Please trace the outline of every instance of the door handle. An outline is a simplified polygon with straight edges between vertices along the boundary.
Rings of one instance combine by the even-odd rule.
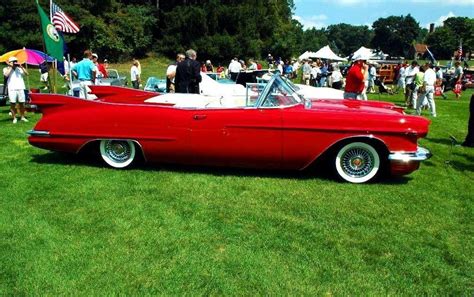
[[[195,120],[203,120],[207,118],[207,115],[194,115],[193,118]]]

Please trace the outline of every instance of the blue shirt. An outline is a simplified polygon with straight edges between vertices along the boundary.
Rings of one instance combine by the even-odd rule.
[[[77,72],[78,79],[81,80],[92,80],[92,71],[94,71],[95,67],[94,63],[89,59],[88,58],[84,58],[83,60],[73,66],[71,70]]]

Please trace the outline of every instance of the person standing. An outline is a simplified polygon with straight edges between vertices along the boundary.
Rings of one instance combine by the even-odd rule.
[[[228,67],[228,71],[230,76],[230,78],[232,81],[236,81],[238,75],[242,69],[242,67],[238,60],[236,56],[231,62]]]
[[[396,92],[398,93],[401,89],[404,95],[406,91],[406,64],[404,63],[400,66],[397,77],[398,79]]]
[[[474,147],[474,94],[471,96],[469,108],[470,114],[468,124],[468,132],[466,137],[464,141],[461,145],[467,147]]]
[[[202,79],[200,72],[200,64],[197,60],[196,62],[197,54],[193,49],[186,50],[186,56],[185,60],[180,62],[177,64],[175,80],[176,88],[176,93],[194,93],[199,94],[199,84]]]
[[[137,60],[134,59],[132,63],[132,66],[130,71],[131,73],[131,79],[132,85],[134,89],[139,89],[140,83],[140,74],[138,66],[139,65]]]
[[[405,69],[405,81],[406,85],[405,96],[405,101],[406,105],[415,108],[414,104],[416,104],[414,96],[415,83],[414,82],[415,75],[419,72],[419,69],[417,61],[412,61],[411,65]]]
[[[456,85],[461,85],[462,81],[463,73],[463,67],[462,69],[461,64],[458,60],[456,63],[455,61],[455,69],[452,87],[453,87],[453,91],[455,92],[456,98],[457,99],[459,99],[461,95],[461,91],[460,89],[458,90],[456,89]]]
[[[206,65],[205,63],[206,68],[206,72],[208,72],[213,73],[214,71],[214,67],[211,61],[210,60],[206,60]]]
[[[354,59],[355,61],[349,70],[346,79],[346,83],[344,93],[344,99],[349,99],[362,100],[362,94],[364,90],[368,70],[368,66],[366,62],[368,58],[361,55],[357,55]]]
[[[342,81],[343,77],[339,69],[339,67],[338,65],[334,65],[333,68],[333,70],[330,77],[329,78],[330,84],[332,88],[340,90],[342,87]]]
[[[21,121],[28,122],[25,116],[25,103],[26,99],[25,90],[25,84],[23,78],[24,75],[28,75],[27,71],[18,61],[16,57],[9,57],[7,64],[8,66],[3,69],[3,74],[7,79],[7,85],[8,93],[10,104],[10,109],[13,119],[13,124],[17,124],[16,111],[16,104],[19,104],[20,111]]]
[[[432,64],[426,64],[423,77],[423,88],[422,94],[418,99],[416,106],[416,112],[419,116],[423,107],[423,101],[427,101],[432,116],[436,118],[436,110],[434,98],[434,91],[436,80],[436,73],[432,68]],[[420,71],[416,76],[416,82],[419,75],[423,71]]]
[[[423,83],[424,79],[424,67],[419,67],[419,71],[415,74],[414,81],[413,79],[414,88],[412,92],[412,105],[413,109],[417,110],[418,99],[420,99],[420,103],[422,108],[427,104],[426,100],[425,100]]]
[[[304,60],[304,63],[302,67],[302,83],[306,85],[308,85],[310,84],[311,72],[311,67],[308,60]]]
[[[92,52],[89,50],[84,51],[83,60],[73,66],[71,70],[74,76],[77,77],[80,82],[80,97],[86,99],[87,99],[88,86],[93,84],[95,80],[96,76],[96,70],[95,72],[96,67],[92,61]]]
[[[176,55],[176,62],[168,66],[166,73],[167,80],[166,81],[166,89],[167,93],[175,93],[176,90],[175,85],[175,80],[177,64],[185,59],[185,58],[184,54],[180,53]]]
[[[329,74],[328,67],[326,62],[323,62],[319,65],[321,66],[320,71],[321,77],[319,82],[319,86],[322,87],[326,87],[326,83],[328,74]]]
[[[368,74],[368,92],[371,93],[375,93],[375,85],[376,73],[376,69],[374,65],[372,64],[370,64]]]

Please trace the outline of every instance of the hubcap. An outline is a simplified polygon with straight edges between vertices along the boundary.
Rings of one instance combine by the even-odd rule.
[[[121,141],[109,141],[106,145],[106,150],[107,154],[113,161],[118,162],[123,162],[129,159],[131,154],[131,151],[129,146],[127,142]]]
[[[364,177],[372,171],[374,167],[374,156],[368,151],[364,149],[360,148],[351,148],[342,156],[341,161],[341,166],[344,171],[349,175],[353,177]]]

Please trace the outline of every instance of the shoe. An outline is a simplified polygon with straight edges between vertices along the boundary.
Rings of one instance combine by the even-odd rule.
[[[17,119],[16,116],[13,120],[13,124],[16,124],[17,123]]]
[[[20,120],[24,122],[29,122],[25,117],[21,117],[21,119]]]

